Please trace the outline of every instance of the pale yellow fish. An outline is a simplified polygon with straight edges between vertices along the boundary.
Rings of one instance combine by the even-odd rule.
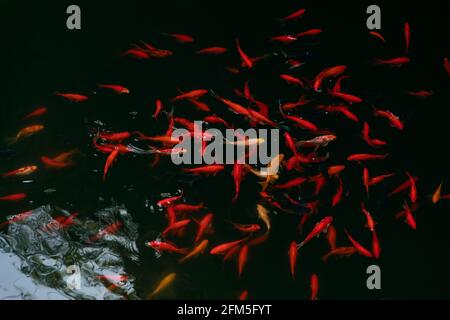
[[[268,231],[271,229],[271,223],[270,218],[268,212],[266,208],[260,204],[257,204],[257,210],[258,216],[264,223],[265,224]]]
[[[259,138],[253,138],[255,139],[241,140],[233,142],[226,140],[226,143],[238,146],[246,146],[257,145],[261,144],[265,142],[265,139]]]
[[[166,288],[174,281],[176,277],[176,273],[170,273],[162,279],[155,289],[148,297],[150,299],[151,299],[156,295]]]
[[[203,253],[207,247],[209,242],[208,240],[203,240],[200,244],[196,246],[193,250],[184,257],[179,260],[179,264],[180,263],[186,262],[185,261]]]
[[[438,202],[439,201],[441,196],[442,182],[441,182],[437,189],[434,193],[432,197],[432,201],[434,204]]]

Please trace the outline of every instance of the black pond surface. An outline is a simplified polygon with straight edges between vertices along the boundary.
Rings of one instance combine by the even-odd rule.
[[[26,192],[29,196],[26,202],[15,204],[0,203],[0,218],[33,209],[32,217],[0,231],[0,299],[84,298],[91,299],[145,298],[163,276],[171,272],[177,272],[177,280],[160,298],[235,298],[246,288],[252,298],[303,299],[308,297],[309,276],[314,272],[319,274],[321,299],[348,299],[449,298],[448,255],[449,203],[430,204],[429,196],[439,183],[449,177],[448,134],[448,116],[450,79],[442,68],[443,57],[449,56],[447,15],[450,9],[447,1],[416,5],[401,1],[395,4],[382,4],[382,33],[389,43],[381,45],[367,35],[365,24],[367,3],[351,4],[339,2],[305,1],[298,4],[287,1],[266,2],[134,1],[111,3],[104,1],[78,2],[82,10],[82,31],[68,31],[65,27],[67,1],[2,1],[2,88],[0,137],[12,137],[27,123],[19,119],[41,104],[50,110],[41,122],[47,127],[44,131],[13,146],[1,145],[0,171],[4,172],[33,163],[39,164],[39,157],[78,148],[82,154],[75,167],[62,171],[39,170],[31,176],[21,179],[1,179],[0,194]],[[348,91],[368,99],[360,114],[368,118],[371,104],[391,110],[405,120],[406,128],[402,134],[377,122],[377,133],[390,141],[385,151],[391,155],[385,163],[371,165],[374,173],[394,172],[398,175],[385,186],[375,187],[370,199],[371,209],[376,215],[383,253],[378,263],[382,271],[382,290],[373,292],[366,289],[366,267],[374,262],[356,256],[323,264],[319,257],[327,251],[325,241],[313,241],[300,255],[297,281],[292,282],[288,270],[287,248],[291,240],[302,240],[296,228],[299,218],[272,211],[273,229],[267,242],[251,251],[243,280],[237,280],[235,264],[223,264],[220,259],[206,255],[181,266],[172,255],[157,255],[143,244],[157,237],[166,224],[163,212],[155,209],[155,201],[183,190],[185,200],[192,204],[204,202],[218,221],[230,219],[244,223],[255,222],[255,206],[259,199],[256,180],[250,177],[244,181],[240,200],[232,206],[233,182],[229,170],[216,177],[192,180],[167,161],[151,169],[152,156],[122,155],[103,184],[101,176],[106,155],[94,151],[90,134],[100,127],[111,131],[140,130],[150,134],[162,133],[168,123],[152,121],[153,103],[158,98],[167,99],[177,94],[176,89],[211,88],[230,98],[234,87],[241,88],[247,75],[233,76],[222,69],[239,60],[235,53],[211,59],[194,56],[193,50],[218,44],[232,49],[236,36],[251,55],[280,51],[278,46],[266,42],[268,37],[291,31],[301,31],[316,27],[325,30],[319,41],[295,44],[284,50],[306,62],[297,72],[311,78],[325,67],[341,64],[350,65]],[[349,227],[358,239],[369,242],[358,207],[362,198],[360,165],[350,165],[344,183],[351,192],[346,202],[331,211],[327,208],[320,215],[333,214],[339,232],[338,241],[343,241],[343,227]],[[276,79],[284,68],[276,57],[260,66],[251,77],[255,95],[273,107],[281,96],[287,101],[298,99],[298,94]],[[405,180],[406,170],[420,177],[419,188],[421,207],[416,213],[418,229],[414,232],[393,216],[402,208],[403,198],[388,199],[386,193]],[[323,127],[336,130],[339,140],[327,148],[334,163],[343,162],[349,153],[368,151],[360,141],[360,125],[351,126],[334,119],[311,115]],[[156,61],[136,61],[122,58],[120,54],[141,39],[175,51],[174,57]],[[403,51],[402,25],[406,19],[412,25],[411,63],[402,68],[372,68],[373,58],[399,56]],[[79,211],[78,224],[72,228],[46,233],[39,229],[54,216],[70,213]],[[119,232],[93,244],[85,239],[118,218],[125,225]],[[119,83],[131,89],[131,96],[119,96],[97,91],[96,83]],[[211,243],[235,240],[240,235],[223,223],[215,227]],[[82,290],[67,289],[67,268],[75,264],[82,273]],[[53,95],[54,91],[87,93],[91,98],[83,104],[69,103]],[[180,45],[163,36],[159,32],[191,33],[198,41],[194,44]],[[305,6],[308,13],[301,21],[284,26],[276,19]],[[96,276],[104,274],[128,274],[129,280],[112,289]],[[433,90],[435,95],[425,100],[410,98],[405,92],[421,89]],[[193,119],[203,115],[184,106],[176,109],[176,115]],[[229,120],[236,116],[226,112],[217,112]]]

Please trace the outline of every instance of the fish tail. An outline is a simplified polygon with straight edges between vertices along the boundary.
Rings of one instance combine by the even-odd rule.
[[[13,144],[17,143],[18,139],[18,137],[11,138],[10,136],[10,138],[6,138],[5,141],[5,143],[9,146],[13,145]]]

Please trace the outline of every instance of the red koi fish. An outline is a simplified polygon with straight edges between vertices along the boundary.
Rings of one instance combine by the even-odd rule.
[[[180,204],[174,204],[172,208],[176,211],[174,212],[187,213],[191,213],[200,211],[206,208],[202,203],[198,205]]]
[[[190,99],[196,100],[208,93],[208,90],[202,89],[197,89],[184,93],[183,93],[175,97],[171,100],[171,102],[175,102],[183,100],[192,100]]]
[[[369,186],[372,186],[380,183],[386,179],[394,176],[396,174],[391,173],[389,174],[387,174],[373,177],[369,179]]]
[[[248,253],[249,246],[246,244],[244,245],[243,245],[239,253],[238,262],[238,278],[240,278],[247,261]]]
[[[98,136],[99,138],[110,141],[117,142],[121,142],[131,137],[131,133],[127,132],[119,132],[115,133],[100,133]]]
[[[373,232],[375,229],[375,223],[370,213],[365,208],[364,203],[361,203],[361,207],[362,211],[364,214],[366,218],[367,222],[367,226],[369,229],[369,230]]]
[[[332,225],[330,225],[327,234],[327,241],[330,247],[330,250],[335,250],[336,248],[336,243],[337,233],[335,227]]]
[[[395,194],[399,193],[411,187],[411,181],[408,177],[408,180],[407,180],[398,187],[392,191],[389,195],[390,196],[394,195]],[[414,182],[416,183],[419,179],[418,177],[413,177]]]
[[[326,180],[324,176],[321,174],[318,175],[313,177],[309,180],[315,184],[314,192],[314,195],[317,196],[326,184]]]
[[[222,255],[226,253],[229,250],[240,244],[245,240],[242,239],[240,240],[234,241],[222,244],[215,247],[211,249],[210,254],[215,255]]]
[[[89,99],[87,96],[79,94],[73,93],[65,93],[55,92],[55,95],[62,97],[67,100],[69,101],[78,103],[79,102],[83,102]]]
[[[370,136],[370,128],[368,123],[364,121],[362,135],[365,142],[370,146],[375,148],[383,146],[387,144],[386,142],[378,139],[371,139]]]
[[[214,217],[212,213],[208,213],[210,214],[205,215],[199,223],[199,225],[197,233],[195,238],[195,242],[198,242],[205,233],[210,226]]]
[[[350,108],[346,106],[327,106],[327,107],[323,109],[328,112],[339,113],[343,114],[344,116],[350,120],[355,122],[359,122],[359,118],[352,112],[348,109]]]
[[[233,223],[233,226],[235,229],[245,233],[253,233],[258,231],[262,229],[261,228],[259,225],[255,224],[241,224]]]
[[[365,188],[367,194],[369,194],[369,172],[367,168],[364,168],[363,171],[363,181]]]
[[[288,189],[299,186],[306,182],[308,179],[304,177],[298,177],[286,182],[286,183],[279,185],[274,185],[273,187],[277,189]]]
[[[233,167],[232,174],[234,180],[235,188],[235,194],[233,198],[232,197],[232,202],[235,203],[236,202],[240,192],[240,186],[242,181],[243,169],[243,165],[238,163],[235,163]]]
[[[448,58],[446,56],[443,61],[444,69],[447,73],[450,78],[450,62]]]
[[[66,229],[75,224],[77,223],[73,220],[80,214],[78,213],[74,213],[69,216],[60,216],[55,218],[49,223],[42,228],[43,231],[47,232],[52,229],[55,225],[56,224],[57,229]]]
[[[236,46],[239,54],[243,63],[243,66],[249,68],[249,69],[253,67],[253,62],[241,48],[238,39],[236,39]]]
[[[369,33],[369,34],[379,39],[383,42],[386,42],[385,38],[379,33],[377,32],[372,31],[370,32]]]
[[[17,169],[0,175],[2,177],[21,176],[26,176],[31,174],[35,172],[38,168],[39,167],[32,165],[34,166],[28,166]]]
[[[360,103],[363,101],[362,98],[356,96],[351,94],[339,92],[331,92],[330,94],[334,97],[338,98],[346,102],[351,103]]]
[[[330,176],[337,175],[344,170],[345,170],[345,165],[336,165],[334,166],[330,166],[328,169],[328,175]]]
[[[191,36],[185,34],[173,33],[162,33],[162,35],[165,35],[171,37],[177,41],[177,42],[182,43],[190,43],[194,42],[194,38]]]
[[[13,202],[15,202],[23,200],[26,198],[27,198],[27,194],[23,193],[18,193],[16,194],[12,194],[0,197],[0,201]]]
[[[323,256],[322,255],[322,260],[326,263],[331,256],[345,256],[347,257],[353,255],[355,252],[356,254],[356,249],[352,246],[350,247],[340,247],[330,250],[330,252],[329,252]]]
[[[410,208],[406,202],[405,202],[404,206],[405,214],[405,221],[408,225],[409,226],[414,230],[415,230],[417,226],[416,227],[416,222],[414,216],[413,216]]]
[[[167,198],[161,200],[157,202],[157,206],[161,208],[167,207],[172,205],[175,202],[179,200],[183,197],[183,191],[180,195]]]
[[[119,154],[119,148],[115,148],[110,154],[107,159],[105,163],[104,169],[103,180],[104,181],[106,180],[106,176],[109,170],[114,162],[117,158]]]
[[[307,9],[302,8],[283,18],[280,20],[287,21],[294,20],[300,18],[305,14],[306,10]]]
[[[294,124],[295,125],[305,130],[316,131],[318,131],[318,129],[316,125],[309,121],[305,119],[298,117],[286,115],[283,115],[283,117],[293,122]]]
[[[344,79],[351,78],[347,75],[342,75],[336,80],[335,85],[332,91],[333,92],[341,92],[341,84]]]
[[[369,258],[372,258],[372,253],[355,240],[354,239],[349,233],[346,229],[344,229],[345,233],[355,249],[356,249],[358,253]]]
[[[295,156],[299,155],[298,154],[295,144],[295,143],[291,135],[287,132],[286,132],[283,134],[286,145],[291,151],[294,155]]]
[[[311,291],[311,295],[310,300],[318,300],[319,282],[319,280],[317,274],[313,274],[311,277],[311,281],[310,285]]]
[[[245,290],[239,295],[238,300],[243,301],[248,299],[248,292],[249,291]]]
[[[108,89],[118,94],[128,94],[130,93],[129,89],[128,89],[124,87],[119,85],[107,84],[98,84],[98,87],[102,89]]]
[[[147,245],[155,250],[155,251],[160,252],[164,252],[164,251],[168,252],[181,254],[185,254],[188,252],[188,248],[179,248],[171,244],[166,242],[156,241],[152,241],[147,243]]]
[[[93,242],[97,241],[107,235],[109,235],[117,233],[120,229],[122,227],[123,223],[119,221],[117,221],[109,225],[96,234],[90,237],[90,240]]]
[[[400,119],[395,115],[392,112],[388,111],[376,110],[375,108],[374,113],[375,116],[380,116],[388,119],[392,127],[393,127],[399,130],[403,130],[404,128],[404,126]]]
[[[26,120],[32,118],[41,116],[47,113],[48,109],[44,107],[40,107],[30,113],[23,118],[23,120]]]
[[[315,36],[322,33],[324,31],[320,29],[311,29],[297,34],[296,35],[297,38],[308,36]]]
[[[373,160],[382,160],[386,159],[388,155],[387,154],[383,155],[373,154],[354,154],[347,157],[348,162],[349,161],[354,161],[359,162]]]
[[[376,59],[375,61],[375,65],[387,65],[397,67],[399,67],[410,62],[410,59],[407,57],[398,57],[396,58],[389,59],[385,60],[381,59]]]
[[[182,170],[186,173],[195,174],[195,175],[204,174],[210,174],[214,175],[224,170],[226,166],[222,165],[207,165],[205,166],[194,168],[185,168]]]
[[[300,87],[304,87],[304,86],[303,82],[299,79],[290,75],[285,74],[281,74],[280,77],[281,79],[285,80],[288,84],[299,85]]]
[[[415,203],[417,200],[417,191],[416,184],[413,177],[408,173],[407,172],[408,179],[409,177],[410,185],[410,190],[409,195],[411,202],[411,203]]]
[[[295,271],[297,262],[298,250],[298,246],[296,242],[294,241],[292,241],[289,247],[288,253],[290,264],[290,270],[292,278],[295,280]]]
[[[311,240],[315,237],[319,235],[323,232],[326,231],[333,221],[333,217],[331,216],[327,216],[317,223],[313,229],[307,236],[298,246],[298,249],[302,247]]]
[[[271,41],[275,42],[279,42],[282,44],[286,45],[291,43],[297,40],[298,39],[294,36],[290,35],[282,35],[280,36],[271,37],[270,40]]]
[[[379,259],[381,252],[381,250],[377,234],[376,233],[374,229],[372,232],[372,252],[375,259]]]
[[[337,190],[335,194],[333,195],[332,200],[332,207],[334,207],[342,201],[343,189],[343,183],[341,178],[339,176],[338,180],[339,182]]]
[[[157,120],[159,115],[161,112],[163,108],[163,104],[161,100],[159,99],[157,99],[155,103],[155,113],[154,111],[153,117]]]
[[[405,22],[404,27],[405,45],[405,52],[407,55],[409,50],[410,44],[410,39],[411,33],[410,26],[408,22]]]
[[[192,104],[199,110],[206,112],[210,112],[210,108],[206,103],[193,99],[188,99],[188,101]]]
[[[176,231],[182,229],[186,226],[192,221],[188,219],[184,219],[186,220],[182,220],[172,223],[170,223],[168,227],[162,232],[162,236],[165,238],[170,232]]]
[[[220,124],[226,127],[227,128],[231,128],[229,124],[223,119],[217,116],[206,116],[208,117],[204,117],[203,120],[205,122],[213,124]]]
[[[223,54],[227,52],[227,48],[221,47],[215,46],[217,47],[210,47],[199,50],[196,52],[197,54],[206,55],[218,55]]]
[[[339,65],[337,66],[336,66],[324,69],[323,71],[318,74],[314,81],[314,90],[317,92],[320,88],[323,81],[327,78],[332,77],[336,77],[344,73],[347,68],[348,67],[343,65]]]
[[[429,90],[421,90],[417,91],[410,91],[406,93],[409,95],[418,98],[426,98],[430,97],[434,95],[434,92]]]
[[[150,57],[150,55],[146,52],[142,50],[136,49],[131,49],[126,51],[121,55],[125,56],[129,56],[135,59],[149,59]]]
[[[34,213],[31,211],[27,211],[13,216],[4,222],[0,224],[0,229],[1,229],[8,225],[19,222],[23,221],[32,215]]]

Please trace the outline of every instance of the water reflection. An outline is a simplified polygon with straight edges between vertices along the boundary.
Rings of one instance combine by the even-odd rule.
[[[134,287],[134,278],[127,275],[125,268],[125,260],[138,261],[138,251],[136,246],[137,232],[137,227],[127,210],[123,207],[112,207],[96,212],[93,219],[76,218],[75,223],[68,228],[64,228],[53,219],[58,216],[71,216],[66,211],[48,206],[44,206],[34,210],[31,215],[24,220],[10,224],[0,237],[0,299],[137,299]],[[115,221],[120,221],[123,225],[115,234],[107,234],[97,241],[93,242],[88,239]]]

